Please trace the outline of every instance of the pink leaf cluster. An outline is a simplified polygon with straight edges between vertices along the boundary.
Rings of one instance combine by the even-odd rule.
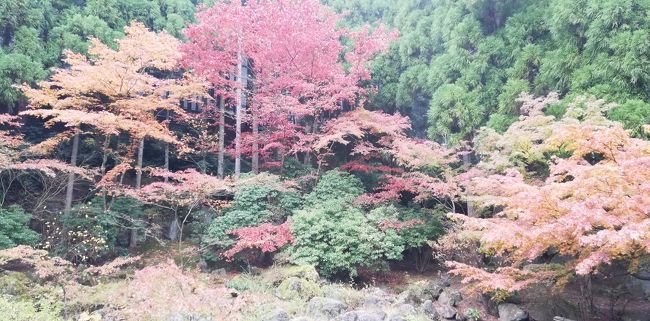
[[[137,256],[133,257],[119,257],[110,262],[100,266],[96,266],[85,269],[84,272],[91,274],[91,275],[104,276],[112,275],[118,272],[126,266],[133,265],[141,260],[141,256]]]
[[[419,202],[434,198],[441,198],[455,199],[459,193],[459,189],[450,176],[445,180],[429,176],[419,172],[409,172],[400,176],[386,175],[383,178],[383,182],[374,193],[361,195],[356,201],[363,204],[378,204],[391,201],[399,201],[404,193],[409,193],[413,195],[415,200]]]
[[[254,144],[259,146],[260,157],[273,166],[290,154],[310,152],[310,144],[314,139],[315,126],[322,115],[339,110],[344,103],[355,105],[366,92],[359,82],[369,78],[368,61],[378,53],[387,50],[389,42],[397,36],[381,27],[374,30],[364,28],[354,32],[338,26],[341,17],[316,0],[264,0],[248,2],[244,5],[237,1],[218,3],[209,8],[203,8],[197,15],[198,23],[187,28],[186,35],[189,41],[180,47],[184,53],[183,64],[208,80],[215,88],[219,94],[227,98],[231,105],[236,101],[235,93],[239,89],[244,91],[247,103],[247,120],[262,130],[263,134],[243,134],[243,154],[252,154]],[[235,76],[239,73],[236,67],[239,62],[247,65],[255,89],[242,88]],[[343,37],[353,42],[353,48],[347,48],[340,42]],[[350,66],[346,70],[341,60],[342,55]]]
[[[173,207],[191,206],[205,202],[211,197],[220,194],[230,194],[234,193],[234,186],[232,181],[228,179],[221,179],[217,177],[201,173],[193,169],[181,171],[173,172],[157,169],[151,169],[151,176],[170,179],[168,182],[161,181],[148,184],[139,189],[126,188],[121,191],[124,194],[135,198],[145,203],[162,205],[166,204]]]

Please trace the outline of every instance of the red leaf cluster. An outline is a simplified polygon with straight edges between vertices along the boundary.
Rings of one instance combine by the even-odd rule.
[[[291,233],[291,223],[288,221],[280,225],[272,225],[271,223],[267,223],[254,227],[247,227],[229,231],[228,233],[236,236],[239,239],[233,247],[222,254],[227,260],[232,260],[234,256],[244,250],[253,249],[257,249],[266,253],[274,252],[285,245],[293,242],[293,236]]]

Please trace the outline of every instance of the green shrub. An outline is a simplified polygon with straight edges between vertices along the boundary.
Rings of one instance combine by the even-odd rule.
[[[60,317],[61,307],[56,305],[51,302],[40,300],[36,302],[16,300],[9,296],[0,295],[0,314],[3,320],[22,321],[51,321],[64,320]]]
[[[399,259],[404,248],[400,237],[393,231],[383,232],[371,223],[361,210],[346,202],[338,199],[317,204],[314,208],[298,211],[293,217],[292,232],[294,236],[294,241],[292,249],[292,262],[299,264],[315,265],[323,276],[330,277],[339,274],[351,276],[357,276],[357,266],[370,266],[385,259]]]
[[[330,200],[339,200],[343,202],[353,200],[364,192],[361,181],[349,173],[333,170],[325,173],[319,180],[312,192],[305,197],[305,205],[308,207],[312,207]]]
[[[19,245],[34,245],[38,242],[39,234],[29,228],[28,224],[31,218],[30,214],[25,212],[19,205],[12,205],[6,208],[0,208],[0,249],[10,248]]]
[[[244,227],[257,225],[271,218],[273,214],[268,208],[267,199],[273,191],[263,186],[251,185],[242,187],[236,194],[232,206],[224,210],[222,215],[214,219],[208,228],[205,235],[202,240],[204,244],[214,246],[220,249],[224,249],[233,245],[234,241],[227,232],[231,230]]]
[[[509,128],[511,124],[515,122],[517,118],[516,117],[502,114],[491,114],[486,126],[495,130],[500,133],[504,132]]]
[[[444,215],[444,211],[436,212],[425,211],[421,209],[399,208],[393,205],[389,205],[376,208],[370,211],[369,216],[373,221],[378,223],[384,220],[393,220],[401,222],[406,222],[412,220],[416,220],[422,222],[422,224],[416,224],[412,226],[401,228],[398,233],[402,240],[406,249],[414,248],[418,248],[426,245],[427,241],[434,240],[438,238],[445,232],[440,219],[440,215]]]
[[[295,277],[311,281],[317,281],[319,278],[319,274],[313,266],[307,265],[294,265],[280,266],[276,265],[269,268],[265,269],[261,275],[262,279],[266,282],[273,285],[278,285],[284,280],[291,277]]]
[[[289,277],[280,283],[276,290],[276,296],[284,300],[294,300],[298,299],[301,300],[306,301],[316,296],[322,296],[323,292],[317,283],[313,281],[297,277]]]
[[[477,321],[481,319],[480,311],[478,309],[474,308],[469,308],[466,312],[465,314],[468,320],[473,321]]]

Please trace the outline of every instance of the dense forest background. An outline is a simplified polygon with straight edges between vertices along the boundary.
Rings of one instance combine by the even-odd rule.
[[[339,12],[346,13],[345,23],[354,26],[379,21],[400,31],[401,37],[393,44],[389,53],[377,59],[372,83],[380,89],[373,99],[372,108],[409,116],[414,125],[412,135],[451,143],[470,138],[475,130],[485,124],[502,132],[515,120],[519,113],[516,98],[523,91],[541,95],[554,91],[569,97],[586,93],[618,103],[619,107],[610,112],[610,118],[624,122],[637,136],[644,135],[641,126],[649,122],[648,89],[648,22],[646,17],[649,7],[644,1],[422,1],[325,1]],[[59,65],[63,48],[85,53],[88,37],[95,37],[106,43],[111,43],[122,34],[122,28],[132,20],[140,21],[153,30],[165,30],[178,37],[187,23],[193,21],[198,1],[180,0],[130,1],[29,1],[7,0],[0,5],[2,32],[0,103],[2,110],[13,111],[26,103],[10,85],[46,79],[49,68]]]
[[[240,1],[160,0],[0,0],[0,314],[19,320],[290,320],[505,320],[647,320],[650,303],[650,0],[258,0]]]

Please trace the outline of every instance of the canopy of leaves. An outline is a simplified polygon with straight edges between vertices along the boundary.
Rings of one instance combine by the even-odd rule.
[[[567,281],[566,276],[596,274],[603,266],[616,262],[627,262],[634,271],[640,258],[650,253],[650,221],[648,214],[650,196],[647,182],[649,178],[650,145],[648,141],[630,137],[620,123],[607,120],[603,115],[609,106],[598,100],[580,98],[569,104],[565,117],[558,119],[544,115],[539,111],[516,122],[502,135],[492,133],[492,138],[480,142],[479,147],[488,152],[479,166],[484,172],[467,173],[473,177],[466,182],[466,188],[481,203],[501,210],[491,218],[474,218],[455,214],[451,215],[465,222],[466,228],[479,234],[484,253],[506,257],[506,263],[493,273],[459,263],[449,263],[455,273],[465,276],[465,281],[475,281],[479,289],[486,292],[498,290],[517,291],[535,282],[553,280],[561,284]],[[548,166],[546,173],[528,171],[532,162]],[[550,264],[548,257],[563,256],[565,264]],[[504,169],[493,164],[502,164],[511,162],[524,165],[517,170],[511,164]],[[536,268],[527,268],[532,263],[539,263]]]
[[[423,136],[428,126],[429,137],[440,142],[454,142],[472,137],[474,130],[487,123],[503,130],[517,118],[520,105],[516,99],[522,91],[545,95],[552,90],[570,96],[588,93],[626,106],[630,116],[622,117],[621,112],[610,115],[621,121],[638,136],[639,121],[648,121],[647,115],[635,100],[649,101],[648,37],[650,4],[641,0],[522,1],[504,0],[482,1],[429,1],[409,0],[388,3],[384,1],[328,1],[341,12],[350,12],[346,21],[353,25],[374,21],[381,17],[383,22],[399,30],[401,35],[386,56],[376,61],[376,73],[372,83],[381,89],[373,99],[375,107],[390,112],[398,111],[413,118],[415,135]]]
[[[4,0],[0,5],[0,111],[14,111],[25,104],[18,92],[11,85],[26,83],[33,84],[47,77],[49,68],[60,66],[63,51],[67,49],[80,53],[87,53],[90,38],[96,38],[105,44],[114,45],[114,39],[123,37],[123,28],[134,20],[141,22],[147,27],[156,31],[166,30],[171,34],[180,38],[183,27],[194,18],[196,1],[186,0],[99,0],[77,1],[41,0]]]

